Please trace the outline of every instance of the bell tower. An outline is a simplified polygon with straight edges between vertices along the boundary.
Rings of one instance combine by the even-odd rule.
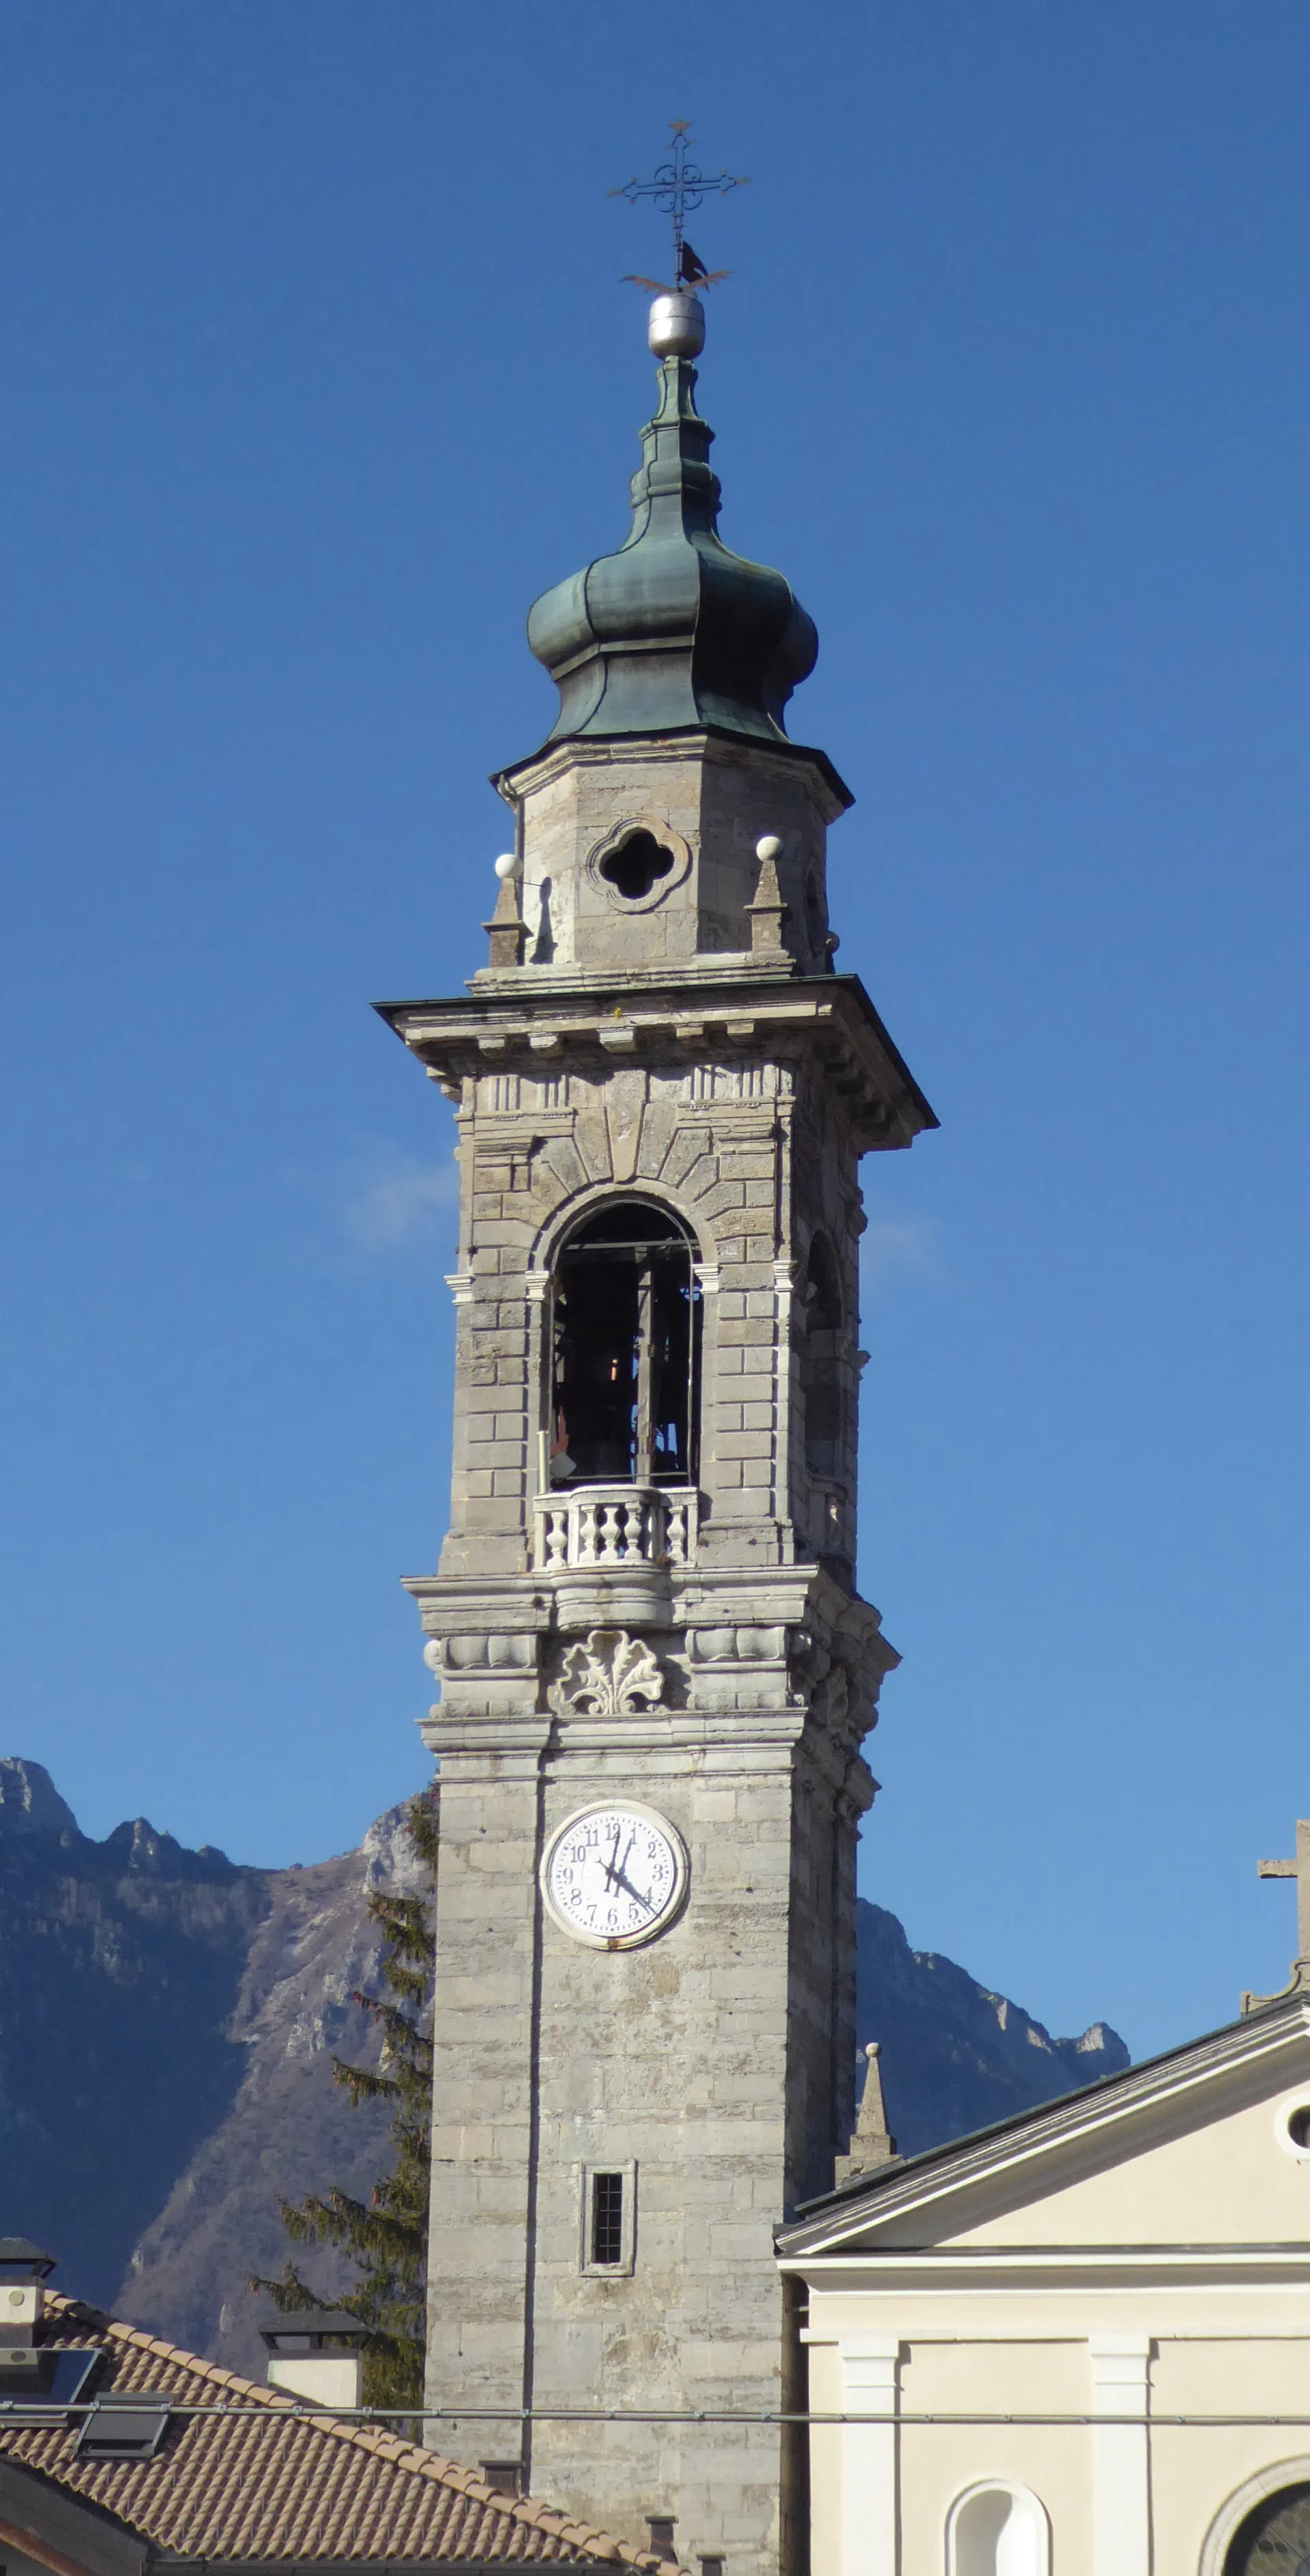
[[[384,1006],[384,1017],[456,1107],[461,1185],[452,1517],[436,1574],[411,1580],[440,1694],[424,1730],[442,1771],[430,2290],[429,2438],[458,2457],[507,2463],[578,2518],[730,2576],[780,2576],[797,2565],[804,2444],[778,2420],[794,2402],[796,2333],[773,2262],[773,2231],[798,2201],[828,2188],[853,2126],[855,1844],[874,1787],[860,1752],[893,1651],[855,1588],[859,1158],[904,1146],[936,1121],[856,977],[835,972],[825,884],[826,833],[852,799],[826,756],[787,739],[783,710],[817,656],[816,630],[780,574],[730,553],[717,533],[719,490],[694,392],[705,317],[695,293],[672,291],[650,307],[658,387],[623,546],[536,601],[528,642],[559,688],[559,714],[542,748],[495,779],[514,820],[482,968],[461,997]]]

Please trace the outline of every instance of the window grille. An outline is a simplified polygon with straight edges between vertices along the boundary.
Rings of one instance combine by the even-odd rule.
[[[1310,2484],[1290,2485],[1261,2501],[1244,2520],[1224,2559],[1224,2576],[1280,2576],[1302,2576],[1302,2570],[1310,2565]]]
[[[600,2171],[593,2176],[591,2224],[591,2262],[598,2267],[617,2266],[623,2259],[623,2174],[616,2171]]]
[[[635,2267],[636,2209],[636,2164],[631,2162],[615,2166],[581,2168],[581,2216],[579,2264],[583,2274],[607,2276],[631,2275]]]

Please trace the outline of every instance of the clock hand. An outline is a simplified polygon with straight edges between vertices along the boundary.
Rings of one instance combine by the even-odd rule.
[[[621,1868],[611,1874],[612,1883],[628,1894],[647,1911],[653,1913],[655,1909],[653,1900],[634,1887]]]
[[[621,1861],[617,1858],[618,1846],[622,1831],[621,1825],[616,1833],[614,1849],[611,1855],[610,1863],[606,1865],[606,1874],[611,1890],[621,1889],[649,1911],[653,1910],[649,1900],[641,1896],[626,1877],[626,1865],[636,1839],[636,1827],[631,1830]]]

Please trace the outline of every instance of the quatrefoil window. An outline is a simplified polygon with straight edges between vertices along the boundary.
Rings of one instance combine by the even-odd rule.
[[[675,852],[659,843],[653,833],[642,827],[630,833],[599,861],[599,872],[626,901],[637,902],[648,898],[661,880],[669,876],[675,865]]]

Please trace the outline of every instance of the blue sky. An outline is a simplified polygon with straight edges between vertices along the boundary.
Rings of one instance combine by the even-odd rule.
[[[753,185],[698,216],[691,239],[734,279],[715,300],[702,378],[732,545],[782,565],[820,626],[821,664],[792,710],[857,791],[830,855],[842,964],[860,972],[943,1120],[941,1134],[869,1166],[862,1579],[904,1656],[870,1752],[884,1788],[862,1857],[866,1892],[1061,2031],[1106,2015],[1140,2052],[1229,2017],[1242,1986],[1276,1986],[1293,1945],[1292,1893],[1254,1879],[1310,1802],[1305,1185],[1310,454],[1310,14],[1302,0],[709,1],[683,22],[615,0],[483,0],[6,0],[0,14],[3,1007],[4,1749],[44,1760],[90,1832],[130,1815],[267,1863],[339,1849],[423,1774],[413,1723],[429,1695],[401,1575],[431,1566],[445,1521],[451,1207],[448,1117],[367,1003],[454,988],[479,960],[503,825],[485,774],[540,739],[551,700],[521,636],[530,598],[619,537],[650,381],[641,300],[617,278],[661,260],[656,223],[605,194],[656,157],[671,116]]]

